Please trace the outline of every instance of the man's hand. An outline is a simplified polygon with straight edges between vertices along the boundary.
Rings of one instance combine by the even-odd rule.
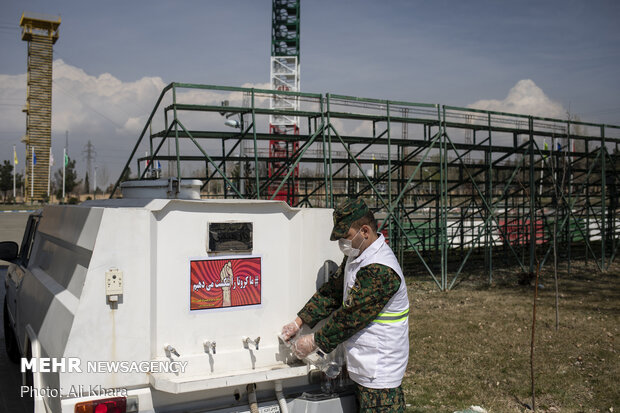
[[[287,342],[297,334],[303,324],[303,322],[298,316],[295,320],[283,326],[281,334],[282,338]]]
[[[317,346],[314,339],[314,334],[310,334],[302,336],[294,342],[292,349],[295,356],[300,360],[304,358],[309,354],[316,350]]]

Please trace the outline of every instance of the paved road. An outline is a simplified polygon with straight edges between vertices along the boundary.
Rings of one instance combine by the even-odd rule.
[[[26,400],[20,397],[21,375],[19,370],[19,366],[10,362],[6,354],[4,340],[4,330],[0,327],[0,413],[26,413],[30,412],[26,404]],[[0,214],[0,241],[15,241],[20,245],[23,234],[29,213],[6,212]],[[6,275],[7,268],[4,261],[0,261],[0,305],[3,305],[5,294],[4,280]]]
[[[28,217],[31,213],[27,212],[4,212],[0,211],[0,241],[13,241],[21,244],[25,227],[27,222]],[[0,265],[8,265],[7,262],[0,260]]]

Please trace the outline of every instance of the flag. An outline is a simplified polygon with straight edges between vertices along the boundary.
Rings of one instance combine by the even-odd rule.
[[[69,161],[69,158],[67,153],[65,151],[64,156],[64,164],[66,167]]]
[[[161,165],[159,159],[157,162],[157,169],[160,170],[161,170]]]
[[[17,165],[18,163],[18,158],[16,153],[15,146],[14,147],[14,165]]]
[[[549,148],[547,143],[548,142],[544,141],[544,151],[548,151]],[[543,158],[546,159],[547,155],[546,153],[544,156],[543,154]]]
[[[50,147],[50,167],[54,165],[54,159],[52,150]]]
[[[33,165],[36,165],[37,162],[36,153],[34,149],[34,146],[33,149]]]

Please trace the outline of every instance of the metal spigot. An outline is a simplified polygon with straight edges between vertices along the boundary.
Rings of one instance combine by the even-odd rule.
[[[255,346],[256,350],[260,350],[259,349],[260,336],[253,340],[252,339],[248,337],[244,337],[243,339],[244,347],[249,347],[250,344]]]
[[[208,353],[212,352],[212,354],[216,354],[216,343],[215,341],[211,341],[207,340],[203,342],[203,344],[207,352]]]
[[[164,347],[165,352],[173,354],[177,356],[178,357],[180,357],[179,353],[177,351],[173,346],[169,344],[165,344]]]

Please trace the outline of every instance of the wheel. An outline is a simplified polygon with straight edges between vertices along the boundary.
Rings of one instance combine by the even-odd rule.
[[[16,364],[19,363],[21,357],[16,337],[12,327],[11,327],[9,318],[7,301],[5,296],[4,305],[3,317],[5,349],[7,354],[10,361]]]

